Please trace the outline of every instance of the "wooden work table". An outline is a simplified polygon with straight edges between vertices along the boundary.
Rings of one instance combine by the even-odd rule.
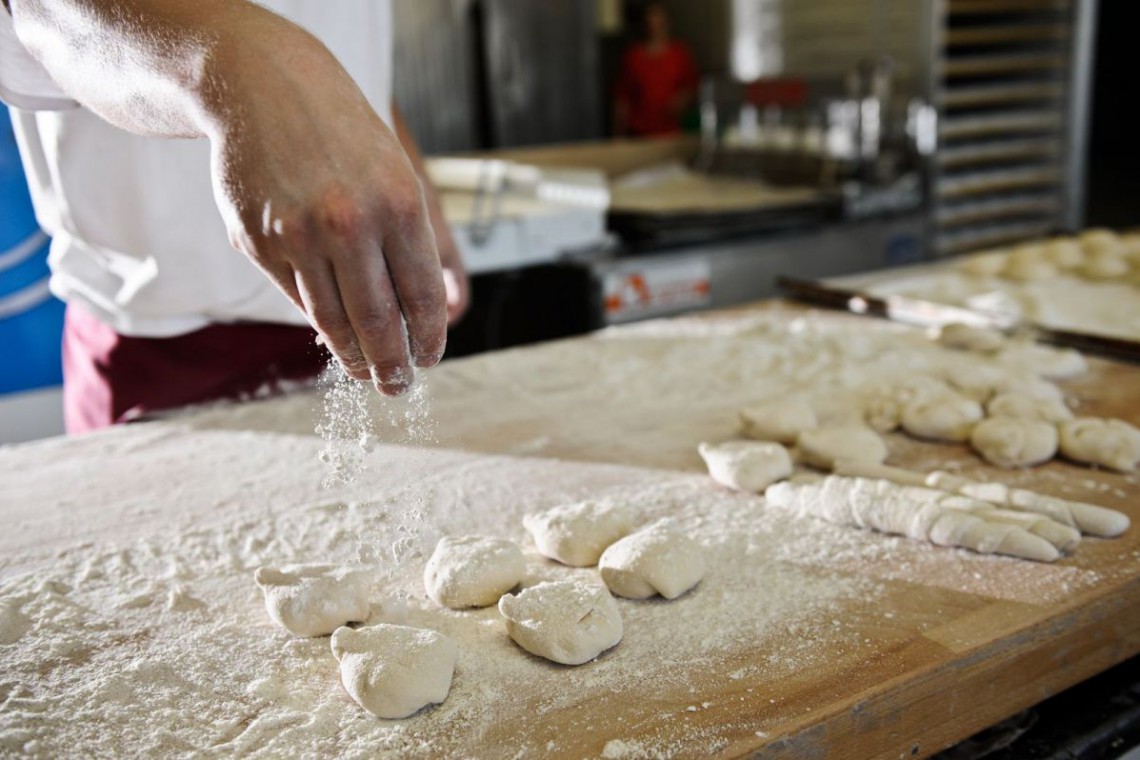
[[[607,742],[649,719],[649,707],[705,699],[731,707],[695,711],[683,717],[692,742],[677,737],[670,746],[678,756],[706,755],[698,737],[717,733],[717,757],[806,758],[926,757],[1140,652],[1140,529],[1134,527],[1119,540],[1085,540],[1074,557],[1011,576],[1012,560],[957,563],[946,549],[946,560],[898,568],[887,554],[857,562],[837,556],[834,569],[878,579],[887,587],[872,609],[856,601],[849,606],[850,624],[862,630],[864,643],[843,650],[823,667],[808,667],[755,691],[722,676],[739,663],[716,663],[692,678],[694,694],[652,694],[653,700],[629,699],[636,689],[573,706],[573,720],[560,726],[541,719],[499,722],[466,751],[475,756],[507,756],[509,747],[543,746],[547,736],[558,738],[556,756],[601,757]],[[749,346],[731,347],[735,332],[633,328],[446,363],[431,373],[433,439],[428,445],[442,455],[517,457],[523,475],[529,458],[564,461],[585,473],[602,464],[650,478],[656,470],[683,476],[702,472],[696,442],[732,438],[736,413],[757,367],[782,367],[780,355],[763,363]],[[919,470],[949,466],[975,477],[1006,481],[1119,509],[1140,521],[1140,485],[1135,478],[1057,462],[1030,471],[1008,472],[986,466],[965,447],[920,443],[895,434],[889,436],[890,464]],[[269,401],[207,409],[186,416],[134,426],[156,447],[187,437],[228,433],[312,437],[321,415],[319,393],[305,391]],[[108,527],[65,524],[49,510],[0,498],[0,522],[24,526],[43,524],[33,548],[17,532],[0,539],[0,556],[20,552],[20,560],[0,564],[0,580],[35,568],[68,544],[112,540]],[[1092,359],[1090,373],[1063,386],[1079,403],[1080,413],[1140,422],[1140,368]],[[776,303],[684,320],[680,325],[745,325],[774,320],[853,324],[853,330],[900,330],[877,322]],[[0,451],[0,469],[6,482],[17,482],[20,498],[51,501],[54,488],[21,471],[48,443]],[[113,457],[127,430],[81,438],[59,449],[98,469],[115,468],[129,480],[129,464]],[[153,513],[132,513],[136,532],[156,531],[165,518],[158,495]],[[721,343],[726,359],[717,367],[703,364],[715,351]],[[621,390],[630,386],[656,398],[636,400]],[[375,414],[383,418],[386,402],[373,401]],[[616,478],[613,470],[599,470],[601,480]],[[589,722],[590,733],[566,731]],[[694,356],[691,367],[677,357]]]

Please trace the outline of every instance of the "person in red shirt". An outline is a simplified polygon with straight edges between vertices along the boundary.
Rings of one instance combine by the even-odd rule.
[[[662,4],[652,2],[644,11],[644,41],[632,44],[625,53],[615,94],[615,133],[619,136],[641,137],[676,134],[681,131],[681,117],[695,100],[698,76],[691,53],[685,43],[671,38],[669,17]]]

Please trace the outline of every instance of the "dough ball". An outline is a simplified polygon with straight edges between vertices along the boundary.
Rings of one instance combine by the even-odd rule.
[[[1079,241],[1086,250],[1099,248],[1112,245],[1119,244],[1120,237],[1112,230],[1105,228],[1091,228],[1081,233],[1078,237]]]
[[[385,719],[396,719],[408,717],[428,705],[442,703],[448,696],[458,656],[458,647],[453,640],[435,631],[387,624],[381,624],[357,629],[341,627],[334,632],[331,639],[332,654],[339,661],[342,684],[350,696],[368,712]]]
[[[888,452],[886,445],[880,436],[871,429],[861,426],[836,426],[807,431],[800,436],[797,444],[800,457],[805,463],[820,469],[831,470],[838,459],[862,463],[880,464],[887,458]]]
[[[428,595],[439,604],[454,609],[490,606],[521,582],[525,572],[525,560],[519,547],[512,542],[503,539],[475,536],[445,537],[439,541],[424,570],[424,584]]]
[[[807,398],[798,394],[771,400],[742,409],[739,413],[742,425],[742,432],[746,437],[766,441],[774,441],[787,444],[793,443],[802,431],[819,426],[817,415]]]
[[[254,579],[263,592],[267,612],[271,619],[295,635],[306,637],[327,635],[347,623],[367,620],[370,610],[370,595],[373,585],[370,575],[362,570],[330,565],[290,565],[277,569],[266,567],[257,568]]]
[[[710,475],[717,483],[737,491],[759,493],[772,483],[790,476],[793,470],[793,463],[789,452],[780,443],[751,441],[733,441],[719,444],[700,443],[698,450],[708,469]]]
[[[990,277],[999,276],[1006,267],[1008,256],[1008,251],[1001,249],[976,253],[957,261],[957,268],[967,274],[980,277]]]
[[[979,402],[985,402],[994,395],[995,389],[1005,384],[1009,380],[1010,369],[1002,364],[973,362],[975,363],[955,363],[944,368],[943,373],[948,385],[956,392],[961,395]]]
[[[675,599],[698,584],[705,574],[706,567],[702,548],[670,521],[663,521],[618,540],[605,551],[599,561],[599,568],[603,581],[613,594],[629,599],[643,599],[658,594],[669,600]]]
[[[558,507],[541,512],[526,515],[523,519],[524,527],[528,530],[541,554],[569,566],[586,567],[595,565],[603,551],[615,541],[631,532],[633,526],[632,517],[626,509],[604,502],[587,501]]]
[[[954,392],[947,382],[933,375],[915,374],[882,386],[872,388],[863,403],[863,422],[872,429],[880,433],[888,433],[897,429],[901,423],[902,410],[906,405],[919,398],[925,398]]]
[[[1064,393],[1062,389],[1053,383],[1043,379],[1036,374],[1023,369],[1010,368],[1010,372],[994,387],[994,395],[1013,393],[1034,398],[1049,399],[1064,401]]]
[[[1044,244],[1044,252],[1046,259],[1060,269],[1074,269],[1080,267],[1084,262],[1085,257],[1084,250],[1080,242],[1071,238],[1055,238]]]
[[[1124,256],[1131,262],[1134,267],[1140,264],[1140,235],[1136,234],[1129,234],[1121,238],[1122,251]]]
[[[880,433],[888,433],[897,429],[900,424],[902,405],[897,397],[887,391],[874,393],[864,404],[863,411],[864,422],[872,429]]]
[[[1029,281],[1056,278],[1059,273],[1057,268],[1047,257],[1044,247],[1040,245],[1026,245],[1013,250],[1010,254],[1002,273],[1005,278],[1021,281]]]
[[[1043,421],[1056,424],[1073,418],[1073,413],[1063,401],[1052,397],[1040,398],[1007,391],[995,396],[986,405],[987,414],[996,417],[1011,417]]]
[[[1114,251],[1088,255],[1082,266],[1077,270],[1080,275],[1089,280],[1110,280],[1124,277],[1130,272],[1131,266],[1128,260],[1121,250],[1112,250]]]
[[[1100,465],[1123,472],[1132,472],[1140,460],[1140,430],[1123,420],[1094,418],[1078,418],[1060,424],[1060,451],[1066,457],[1077,462],[1094,465]]]
[[[1035,465],[1052,459],[1058,448],[1058,433],[1055,425],[1040,420],[1010,417],[991,417],[978,423],[971,432],[970,441],[974,449],[990,463],[1000,467],[1011,468]]]
[[[905,406],[902,416],[902,426],[905,431],[916,437],[937,441],[962,442],[968,440],[974,425],[984,417],[983,410],[978,401],[959,395],[945,394],[945,395],[919,399]]]
[[[986,354],[993,353],[1001,349],[1006,341],[1005,336],[999,332],[960,323],[953,323],[941,327],[937,334],[937,341],[945,347]]]
[[[604,587],[577,581],[543,582],[516,595],[504,595],[499,602],[499,610],[505,621],[508,635],[524,650],[557,663],[568,665],[578,665],[589,661],[619,643],[623,634],[623,623],[615,600]]]
[[[1070,348],[1059,348],[1033,343],[1014,343],[1003,349],[999,355],[1000,361],[1007,366],[1026,370],[1044,378],[1061,380],[1074,377],[1087,372],[1088,366],[1084,357],[1080,352]]]

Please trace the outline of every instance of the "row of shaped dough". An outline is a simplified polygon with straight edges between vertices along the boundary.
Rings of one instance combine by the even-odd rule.
[[[983,277],[1000,277],[1011,280],[1024,281],[1051,279],[1064,276],[1075,276],[1090,280],[1124,280],[1140,285],[1140,234],[1120,234],[1104,229],[1092,229],[1075,237],[1061,236],[1008,248],[990,250],[970,255],[959,262],[957,267],[967,274]]]
[[[425,589],[435,602],[453,609],[484,607],[497,603],[509,636],[524,650],[561,664],[578,665],[589,661],[621,642],[624,625],[613,594],[637,600],[657,595],[673,600],[698,584],[706,571],[702,548],[667,519],[636,531],[629,511],[609,503],[583,502],[525,516],[524,522],[541,554],[571,567],[598,566],[604,586],[580,581],[542,582],[511,595],[524,579],[526,563],[520,548],[508,540],[482,536],[443,537],[423,570]],[[435,631],[385,624],[352,628],[348,624],[367,620],[371,613],[372,575],[364,569],[324,565],[294,565],[278,569],[262,567],[254,573],[271,619],[292,633],[308,637],[332,634],[331,651],[339,662],[343,687],[362,707],[382,718],[403,718],[447,697],[460,650],[453,640]]]

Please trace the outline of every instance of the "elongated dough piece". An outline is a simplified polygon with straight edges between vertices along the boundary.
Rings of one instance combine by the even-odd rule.
[[[1132,472],[1140,461],[1140,430],[1123,420],[1086,417],[1063,422],[1060,426],[1060,448],[1063,455],[1071,460],[1086,464],[1099,465],[1123,472]]]
[[[1061,556],[1060,551],[1048,540],[1017,525],[988,520],[963,507],[963,497],[933,489],[899,485],[886,480],[844,477],[831,475],[817,482],[788,481],[771,486],[765,494],[769,504],[805,516],[815,517],[835,524],[852,526],[901,535],[942,546],[967,548],[983,554],[994,553],[1045,562],[1053,562]]]
[[[1083,534],[1111,538],[1123,534],[1130,527],[1130,519],[1126,514],[1099,506],[1041,494],[1030,490],[1010,487],[1002,483],[972,481],[962,476],[940,471],[925,474],[899,468],[848,461],[843,461],[836,464],[836,474],[858,477],[884,478],[900,484],[924,486],[962,494],[1012,509],[1044,515],[1061,524],[1076,528]]]
[[[1069,523],[1056,520],[1049,516],[1029,511],[1023,511],[1004,503],[998,503],[943,488],[930,482],[928,477],[921,473],[884,465],[872,465],[851,461],[837,462],[835,474],[850,477],[881,479],[903,486],[941,490],[949,494],[957,494],[963,498],[945,501],[947,507],[968,510],[992,522],[1002,522],[1016,525],[1049,541],[1060,551],[1069,552],[1075,549],[1080,542],[1081,532]]]

